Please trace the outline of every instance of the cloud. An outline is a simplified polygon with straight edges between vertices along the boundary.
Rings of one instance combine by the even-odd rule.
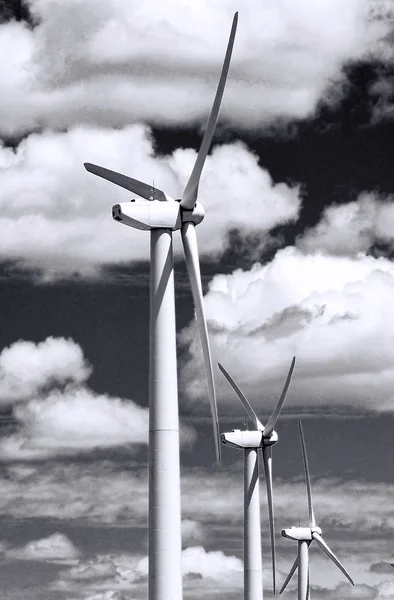
[[[96,394],[87,388],[66,388],[66,391],[54,391],[43,397],[18,406],[14,410],[14,416],[19,426],[17,433],[2,437],[0,441],[0,455],[3,460],[41,460],[56,456],[65,456],[83,452],[88,452],[93,449],[148,444],[148,409],[139,406],[131,400]],[[193,445],[197,436],[194,427],[180,424],[180,442],[182,447],[189,447]]]
[[[307,253],[321,251],[336,256],[355,256],[359,253],[367,253],[375,242],[384,242],[393,243],[394,218],[393,197],[381,198],[373,193],[362,193],[357,201],[339,205],[332,205],[325,208],[321,219],[317,225],[309,229],[297,238],[296,246]]]
[[[394,582],[390,581],[385,581],[379,586],[378,591],[378,597],[379,599],[392,598],[394,593]]]
[[[292,409],[298,406],[320,410],[329,405],[331,413],[344,407],[365,411],[392,411],[394,407],[393,389],[394,381],[394,355],[390,331],[394,326],[392,314],[392,298],[394,286],[394,264],[386,259],[362,255],[355,257],[331,256],[322,253],[306,254],[292,247],[278,251],[272,262],[263,266],[256,263],[249,272],[238,270],[230,275],[216,275],[210,283],[205,300],[206,313],[209,323],[214,362],[220,361],[250,398],[257,411],[261,409],[261,389],[265,390],[265,402],[274,402],[282,386],[293,354],[297,360],[287,405]],[[189,350],[189,358],[182,372],[182,388],[191,401],[204,392],[205,386],[201,373],[202,357],[194,335],[195,321],[181,333],[180,339]],[[234,395],[218,370],[216,380],[221,403],[236,403]]]
[[[3,349],[0,354],[0,403],[7,404],[33,396],[43,389],[49,386],[62,386],[70,382],[80,384],[86,381],[91,372],[91,368],[84,357],[81,347],[70,339],[49,337],[37,344],[29,341],[20,340]]]
[[[0,355],[0,396],[7,405],[11,400],[16,404],[13,409],[13,416],[18,426],[16,431],[0,438],[0,455],[3,460],[20,460],[43,459],[54,456],[88,452],[96,448],[104,448],[148,443],[148,409],[138,405],[131,400],[112,397],[94,392],[83,384],[91,372],[80,346],[70,339],[49,337],[41,343],[18,341],[2,351]],[[182,424],[180,428],[180,442],[183,447],[190,447],[196,441],[196,433],[193,427]]]
[[[373,119],[374,123],[379,123],[386,120],[393,120],[394,116],[394,77],[389,73],[382,72],[370,89],[369,92],[374,104],[373,109]]]
[[[330,600],[347,600],[350,598],[356,598],[360,600],[372,600],[377,598],[377,589],[373,586],[366,585],[364,584],[352,586],[348,584],[339,583],[334,589],[329,589],[325,587],[311,585],[312,591],[314,597]]]
[[[372,573],[379,573],[392,575],[393,573],[393,568],[392,564],[386,562],[380,561],[382,562],[375,563],[370,565],[369,571]]]
[[[134,120],[166,125],[183,124],[204,120],[211,104],[227,41],[234,7],[230,0],[208,9],[186,2],[181,5],[173,0],[163,5],[156,0],[142,4],[136,1],[126,4],[120,0],[56,3],[52,0],[31,0],[29,5],[38,26],[31,30],[23,23],[10,22],[1,26],[0,35],[0,56],[12,58],[0,62],[0,92],[3,99],[0,133],[10,135],[44,127],[65,128],[81,122],[119,127]],[[237,126],[255,128],[279,118],[302,118],[312,114],[321,98],[331,101],[339,96],[343,64],[358,60],[392,60],[392,51],[388,38],[391,29],[392,10],[384,10],[388,3],[348,0],[345,11],[340,0],[318,3],[303,0],[295,6],[291,1],[262,3],[249,0],[242,5],[229,82],[221,117]]]
[[[146,444],[148,440],[148,410],[139,406],[132,401],[97,394],[85,388],[70,388],[63,391],[54,391],[42,398],[30,401],[15,408],[14,415],[20,425],[19,432],[0,439],[0,454],[3,459],[42,459],[54,456],[86,451],[96,448],[135,444]]]
[[[84,597],[84,600],[129,600],[129,596],[117,591],[109,591],[101,593],[100,593],[87,596]]]
[[[241,560],[234,556],[229,556],[220,551],[215,551],[207,552],[202,546],[188,547],[182,553],[182,565],[183,575],[198,574],[203,578],[207,578],[220,581],[230,587],[234,586],[241,587],[243,575],[243,564]]]
[[[52,589],[62,590],[109,591],[135,590],[142,586],[146,587],[148,574],[148,556],[140,558],[136,556],[124,554],[114,554],[112,555],[100,555],[86,561],[81,559],[78,565],[62,572],[56,582],[52,585]],[[201,546],[187,547],[182,552],[182,570],[185,590],[212,585],[219,586],[221,590],[233,587],[241,588],[243,576],[243,563],[238,557],[226,555],[221,551],[207,551]]]
[[[84,582],[95,581],[103,579],[106,580],[117,575],[117,570],[113,561],[106,557],[102,558],[101,557],[97,560],[90,559],[92,560],[85,561],[78,565],[64,572],[62,576],[64,579],[79,582]]]
[[[68,525],[76,524],[82,533],[92,526],[129,528],[130,547],[140,548],[141,536],[145,537],[147,513],[147,471],[132,465],[125,471],[124,466],[108,461],[83,463],[44,463],[36,466],[7,468],[8,476],[1,481],[0,513],[4,519],[55,519]],[[198,521],[205,532],[204,547],[189,544],[183,552],[185,585],[191,590],[197,588],[227,589],[242,586],[242,463],[236,469],[215,473],[202,469],[184,468],[182,475],[182,497],[183,519]],[[391,501],[393,485],[329,478],[312,478],[315,513],[325,539],[358,584],[378,586],[387,579],[387,574],[370,570],[370,566],[379,562],[382,556],[391,557],[391,541],[394,528],[394,513]],[[147,572],[147,558],[136,554],[107,554],[97,557],[81,557],[76,565],[61,573],[62,588],[70,591],[83,589],[92,593],[130,589],[130,586],[145,585]],[[295,480],[275,481],[275,508],[277,528],[307,522],[307,507],[304,481],[300,478]],[[340,571],[313,545],[311,549],[312,584],[332,588],[344,580]],[[279,536],[277,540],[278,569],[285,577],[295,556],[297,546]],[[267,514],[266,507],[262,512],[262,533],[264,561],[269,565],[269,551]],[[261,480],[261,498],[265,496]]]
[[[147,495],[148,485],[146,468],[131,463],[126,471],[123,462],[118,463],[108,460],[71,463],[47,462],[36,464],[8,466],[1,481],[0,514],[8,518],[25,519],[43,518],[90,524],[145,528],[148,508]],[[391,502],[392,486],[388,483],[370,483],[351,479],[343,481],[337,478],[312,478],[314,506],[318,523],[331,541],[340,540],[339,549],[349,556],[360,552],[369,553],[367,568],[380,561],[385,552],[387,557],[391,556],[390,545],[386,547],[394,531],[394,509]],[[182,470],[182,519],[192,529],[189,521],[199,523],[204,532],[204,546],[221,549],[219,542],[224,544],[222,535],[230,536],[234,545],[234,530],[239,549],[238,535],[242,535],[243,514],[242,509],[242,462],[235,470],[218,472],[187,467]],[[307,510],[304,480],[275,480],[275,507],[277,527],[297,525],[300,519],[307,519]],[[294,552],[290,543],[281,539],[290,552]],[[265,508],[262,512],[263,528],[267,518]],[[265,497],[264,484],[261,480],[261,498]],[[374,538],[373,546],[367,541]],[[226,548],[230,551],[226,540]]]
[[[14,262],[23,267],[37,271],[47,278],[78,273],[87,276],[97,274],[102,265],[128,263],[149,258],[149,235],[145,232],[133,230],[114,221],[111,214],[111,205],[131,199],[130,193],[85,171],[83,162],[93,162],[123,172],[148,183],[154,178],[155,186],[178,198],[186,184],[196,158],[196,151],[189,149],[178,149],[170,157],[155,156],[154,145],[149,129],[141,125],[133,125],[120,130],[112,130],[101,128],[75,127],[65,133],[46,132],[31,135],[22,141],[13,155],[8,149],[0,149],[0,164],[5,165],[0,174],[0,184],[2,188],[0,228],[0,260]],[[197,230],[201,255],[221,254],[227,247],[229,230],[236,227],[245,235],[253,233],[263,236],[273,227],[296,220],[300,209],[299,187],[280,183],[274,184],[268,172],[260,167],[257,157],[241,142],[216,147],[207,159],[199,190],[199,197],[208,215]],[[179,256],[181,248],[178,232],[175,236],[175,251]]]
[[[64,563],[78,558],[80,554],[79,550],[73,544],[64,534],[55,533],[46,538],[31,541],[24,546],[19,548],[9,549],[6,554],[8,558],[23,560],[32,560],[59,563]]]
[[[181,525],[182,529],[182,542],[183,546],[194,545],[200,543],[204,540],[205,536],[203,527],[201,523],[192,519],[182,519]]]

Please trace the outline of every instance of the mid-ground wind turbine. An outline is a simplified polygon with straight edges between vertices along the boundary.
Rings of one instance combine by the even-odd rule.
[[[340,561],[330,549],[322,537],[322,531],[320,527],[317,527],[313,510],[311,488],[308,464],[305,444],[301,422],[299,422],[299,428],[302,450],[306,484],[308,501],[309,519],[309,527],[292,527],[282,530],[282,536],[298,542],[298,555],[280,591],[282,593],[293,576],[298,566],[298,600],[308,600],[309,596],[309,545],[315,540],[319,547],[344,574],[353,586],[354,582]]]
[[[244,600],[262,600],[263,594],[260,513],[259,486],[258,455],[258,449],[262,449],[267,494],[271,543],[273,578],[273,590],[275,594],[275,573],[276,569],[273,502],[272,485],[272,447],[278,440],[278,435],[274,429],[285,399],[292,375],[295,363],[294,356],[280,397],[265,426],[262,425],[250,404],[238,386],[220,363],[220,369],[239,397],[254,426],[254,430],[234,430],[228,433],[221,433],[222,443],[244,450]]]
[[[204,218],[204,209],[197,200],[200,177],[212,141],[229,68],[236,30],[239,13],[235,13],[226,53],[216,94],[193,170],[180,200],[175,200],[161,190],[121,174],[86,162],[85,167],[88,171],[139,195],[145,200],[125,202],[112,206],[113,219],[138,229],[151,231],[150,313],[149,422],[149,600],[181,600],[182,595],[179,430],[173,260],[172,231],[181,229],[185,258],[190,280],[203,353],[214,431],[214,438],[217,462],[220,463],[220,448],[217,409],[207,327],[204,313],[200,270],[195,227]]]

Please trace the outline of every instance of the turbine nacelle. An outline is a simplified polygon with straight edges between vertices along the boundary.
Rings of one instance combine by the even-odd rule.
[[[238,448],[260,448],[264,446],[271,446],[278,441],[278,435],[274,430],[271,434],[269,438],[263,438],[264,430],[241,430],[235,429],[230,432],[221,434],[221,440],[223,444]]]
[[[222,443],[233,447],[242,449],[247,448],[259,448],[262,443],[262,431],[236,430],[232,430],[232,432],[224,433],[221,434],[221,439]]]
[[[318,527],[312,527],[314,528],[306,527],[289,527],[291,528],[281,530],[281,535],[286,538],[297,541],[313,541],[313,534],[317,533],[321,536],[322,530]]]
[[[112,215],[115,220],[134,228],[142,230],[149,230],[159,228],[167,228],[173,230],[181,229],[182,223],[193,222],[196,226],[203,220],[205,213],[201,204],[196,202],[193,210],[182,210],[181,205],[176,201],[169,201],[165,202],[157,200],[148,201],[146,200],[126,202],[117,204],[112,207]]]

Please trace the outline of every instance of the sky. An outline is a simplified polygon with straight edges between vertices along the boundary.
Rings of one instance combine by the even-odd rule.
[[[129,0],[1,0],[0,13],[0,562],[3,600],[139,600],[147,596],[147,508],[149,235],[112,221],[111,205],[131,199],[129,193],[84,171],[83,162],[93,162],[135,177],[179,198],[192,169],[216,87],[234,12],[240,10],[232,61],[212,150],[205,165],[198,193],[207,215],[197,229],[207,319],[214,362],[221,432],[245,426],[243,407],[216,366],[220,361],[244,391],[263,424],[275,404],[294,355],[297,363],[278,429],[279,441],[274,450],[274,488],[279,586],[295,558],[296,545],[280,536],[280,529],[308,521],[297,421],[302,419],[309,460],[316,519],[326,540],[356,581],[354,589],[318,549],[311,547],[311,595],[326,600],[394,598],[393,548],[394,519],[392,462],[394,417],[394,169],[394,6],[389,0],[242,0],[199,0]],[[243,460],[240,451],[223,446],[221,468],[216,468],[208,399],[190,289],[178,236],[174,235],[180,421],[184,598],[192,600],[243,597]],[[271,598],[271,577],[265,485],[260,478],[265,596]],[[296,579],[282,597],[296,598]]]

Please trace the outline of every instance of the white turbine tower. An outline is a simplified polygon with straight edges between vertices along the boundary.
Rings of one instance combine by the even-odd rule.
[[[260,512],[259,485],[258,456],[258,448],[262,450],[264,468],[267,493],[272,558],[273,580],[273,590],[275,594],[276,580],[275,574],[276,568],[273,501],[272,486],[272,452],[271,448],[278,440],[278,435],[274,429],[283,405],[291,379],[295,363],[294,356],[280,397],[265,427],[261,423],[250,404],[238,386],[220,363],[220,369],[239,397],[254,426],[254,430],[234,430],[228,433],[221,434],[222,443],[237,448],[244,449],[244,600],[262,600],[263,594]]]
[[[293,576],[298,566],[298,600],[309,600],[309,545],[315,540],[319,547],[344,574],[353,586],[354,582],[340,561],[330,549],[322,537],[322,529],[316,525],[312,502],[311,488],[308,464],[304,438],[301,422],[299,422],[299,428],[302,450],[306,484],[308,501],[309,519],[309,527],[291,527],[281,531],[282,536],[298,542],[298,555],[280,591],[282,593]]]
[[[216,94],[193,170],[180,200],[175,200],[161,190],[121,174],[86,162],[85,167],[88,171],[139,195],[143,200],[124,202],[113,206],[112,213],[114,219],[137,229],[151,230],[150,314],[149,424],[149,600],[181,600],[182,596],[179,430],[174,287],[172,233],[176,229],[181,230],[185,258],[190,281],[202,347],[213,423],[216,457],[220,464],[220,448],[217,409],[207,328],[204,312],[201,279],[195,227],[204,217],[203,207],[197,201],[198,188],[201,174],[213,137],[231,58],[239,13],[235,13],[230,36]]]

